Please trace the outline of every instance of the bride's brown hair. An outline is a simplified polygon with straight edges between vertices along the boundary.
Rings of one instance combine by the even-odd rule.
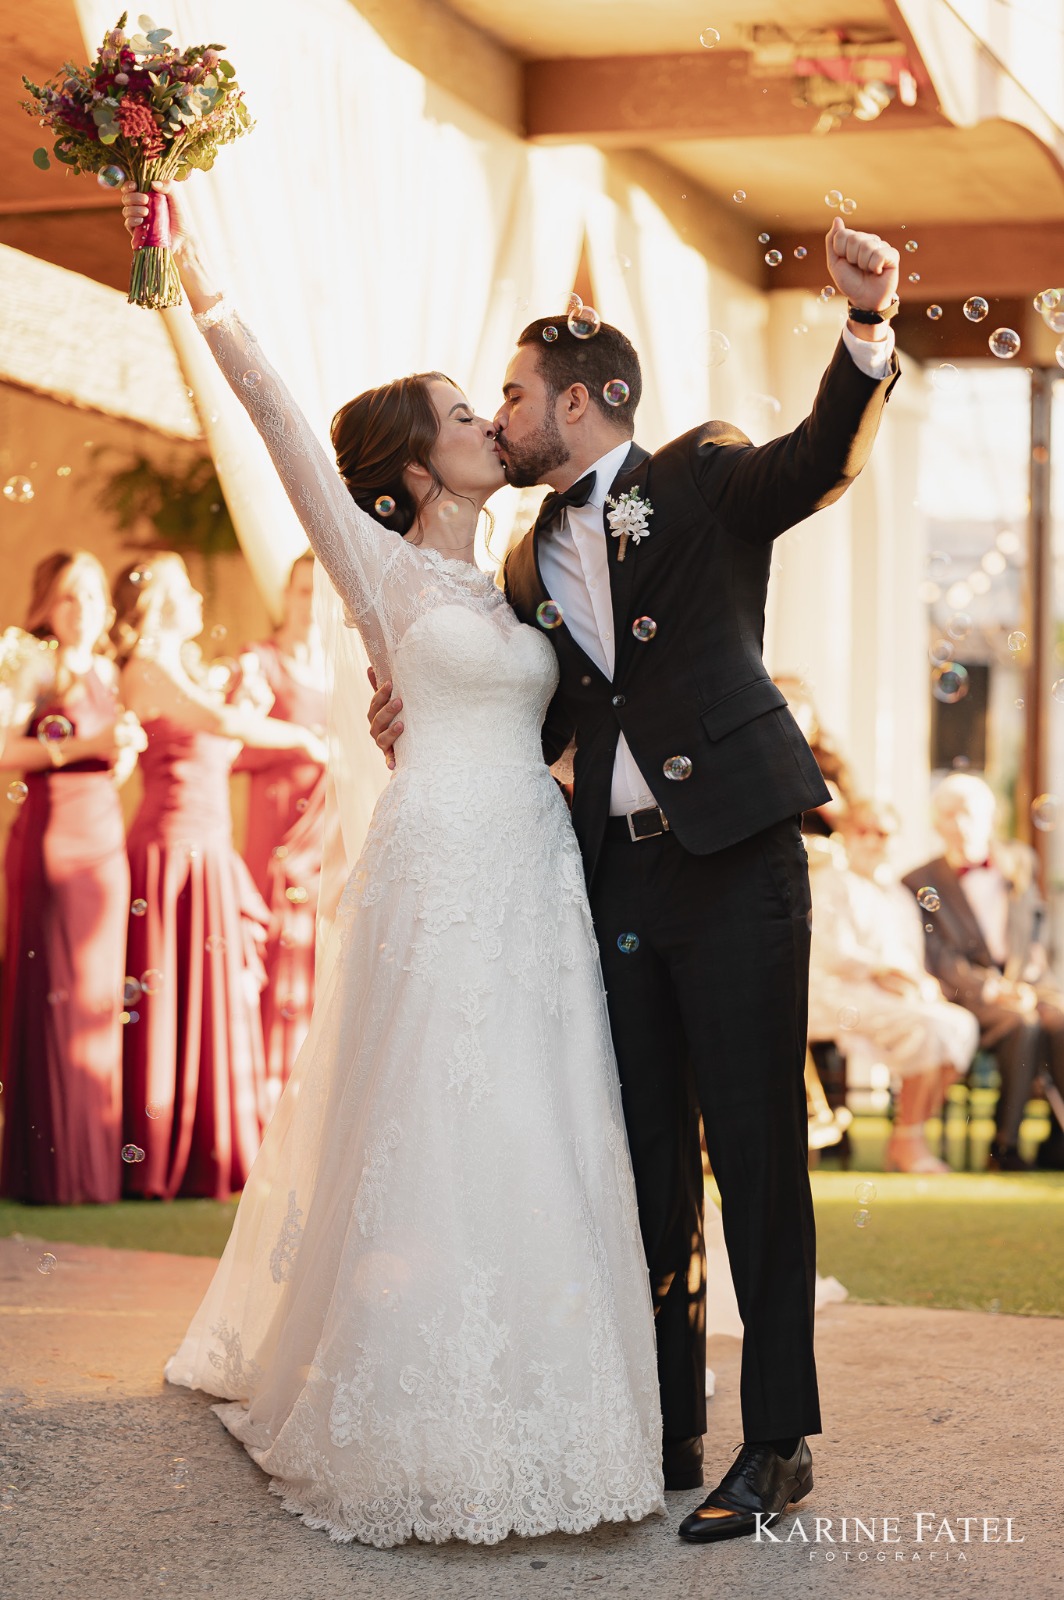
[[[339,472],[355,503],[383,525],[405,536],[415,525],[423,506],[447,490],[429,458],[438,438],[441,425],[428,388],[434,381],[451,382],[444,374],[434,371],[409,376],[360,394],[340,408],[332,420],[330,433]],[[421,466],[430,476],[430,486],[418,501],[403,480],[403,470],[412,463]],[[377,509],[383,497],[394,504],[390,512]]]

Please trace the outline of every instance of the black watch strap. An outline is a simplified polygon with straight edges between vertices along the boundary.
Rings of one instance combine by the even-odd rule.
[[[886,308],[881,311],[872,310],[848,304],[848,319],[858,323],[872,325],[890,321],[895,317],[900,309],[900,300],[896,295]]]

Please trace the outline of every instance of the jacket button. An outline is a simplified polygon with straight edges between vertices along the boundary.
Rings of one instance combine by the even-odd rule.
[[[622,707],[626,704],[625,695],[619,694],[612,697],[612,704],[616,707]]]
[[[581,677],[581,685],[584,687],[589,687],[592,682],[591,676],[586,674]]]

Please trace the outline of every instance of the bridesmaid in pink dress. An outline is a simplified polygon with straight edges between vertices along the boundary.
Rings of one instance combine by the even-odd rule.
[[[258,992],[268,912],[232,842],[229,773],[242,743],[321,755],[321,742],[308,730],[265,715],[238,695],[231,703],[193,659],[191,643],[202,629],[202,602],[178,554],[155,552],[119,575],[115,595],[123,696],[142,722],[148,743],[142,761],[144,794],[128,838],[132,901],[127,956],[127,1011],[136,1018],[125,1030],[124,1094],[125,1132],[138,1158],[126,1167],[126,1189],[131,1195],[226,1197],[243,1186],[259,1146],[264,1063]]]
[[[26,627],[44,646],[38,651],[29,640],[6,698],[1,765],[20,774],[8,787],[9,802],[20,806],[6,852],[7,907],[0,1057],[4,1127],[1,1191],[9,1199],[48,1204],[110,1203],[119,1200],[121,1185],[121,998],[129,880],[117,783],[130,775],[142,737],[135,721],[121,712],[106,632],[113,614],[104,570],[91,553],[59,551],[37,564]]]
[[[315,923],[324,835],[324,767],[299,750],[267,751],[244,748],[236,767],[251,774],[245,859],[271,914],[265,958],[267,980],[261,996],[266,1056],[266,1120],[272,1114],[308,1030],[314,997]],[[248,646],[273,696],[271,716],[308,727],[324,737],[326,718],[325,668],[312,613],[314,557],[309,551],[293,564],[283,598],[283,621],[271,639]]]

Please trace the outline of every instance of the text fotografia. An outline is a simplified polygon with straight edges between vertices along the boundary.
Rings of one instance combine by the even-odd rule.
[[[909,1527],[903,1530],[901,1517],[807,1517],[795,1516],[785,1532],[775,1533],[767,1524],[776,1518],[756,1512],[755,1541],[763,1543],[793,1543],[822,1547],[878,1546],[875,1554],[862,1549],[858,1559],[891,1560],[885,1547],[902,1545],[908,1541],[926,1548],[908,1554],[896,1549],[892,1559],[940,1559],[967,1560],[962,1546],[1023,1543],[1026,1536],[1014,1531],[1012,1517],[978,1515],[945,1517],[933,1512],[917,1512]],[[817,1551],[825,1560],[854,1559],[849,1550],[829,1548]]]

